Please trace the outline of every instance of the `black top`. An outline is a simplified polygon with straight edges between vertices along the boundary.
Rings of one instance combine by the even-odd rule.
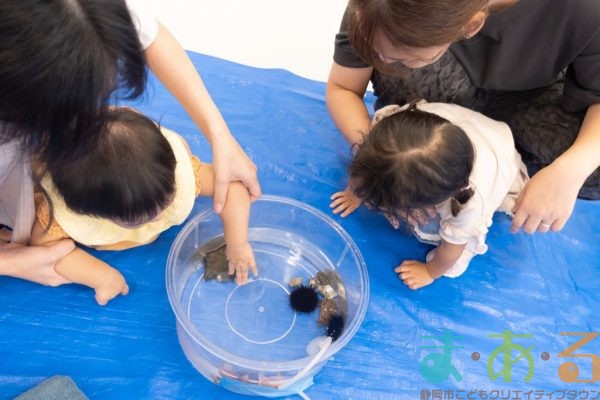
[[[490,15],[481,31],[471,39],[454,43],[450,49],[476,86],[483,89],[510,91],[526,90],[548,86],[556,82],[562,70],[567,70],[564,92],[563,107],[569,111],[579,111],[594,103],[600,103],[600,0],[520,0],[515,5]],[[357,68],[369,66],[353,51],[348,39],[346,13],[336,36],[334,58],[335,62],[343,66]]]

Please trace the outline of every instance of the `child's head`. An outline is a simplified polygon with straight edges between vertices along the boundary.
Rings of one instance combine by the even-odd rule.
[[[472,195],[472,191],[469,187],[469,180],[474,160],[474,149],[468,137],[461,128],[434,114],[419,110],[412,104],[408,109],[394,113],[382,119],[372,127],[371,131],[359,148],[353,161],[350,166],[350,174],[355,184],[354,191],[365,203],[378,210],[390,213],[406,212],[411,209],[433,206],[447,199],[453,198],[453,213],[458,213],[461,204],[465,203]]]
[[[115,108],[108,111],[108,123],[104,133],[100,136],[94,149],[84,156],[71,161],[67,164],[59,163],[55,167],[51,162],[47,166],[47,170],[50,174],[57,190],[62,196],[68,208],[78,213],[108,219],[122,225],[133,226],[150,221],[162,212],[172,201],[175,191],[175,174],[176,160],[171,146],[155,123],[143,115],[129,108]]]
[[[29,152],[38,152],[43,160],[73,158],[83,154],[92,147],[103,126],[108,102],[114,90],[120,87],[122,95],[134,98],[143,92],[146,80],[145,59],[141,43],[126,4],[123,0],[19,0],[0,2],[0,120],[6,127],[0,131],[0,142],[19,140]]]

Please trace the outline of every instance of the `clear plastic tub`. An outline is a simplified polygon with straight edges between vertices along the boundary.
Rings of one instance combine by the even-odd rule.
[[[369,286],[365,263],[356,245],[342,227],[320,211],[304,203],[280,196],[265,195],[252,205],[249,238],[255,253],[259,274],[242,287],[232,282],[207,281],[203,279],[204,268],[202,254],[223,243],[223,231],[221,222],[210,206],[188,222],[176,238],[167,260],[166,279],[168,298],[176,316],[178,337],[184,352],[192,364],[208,379],[232,391],[245,394],[275,397],[299,393],[312,384],[312,378],[330,357],[348,343],[362,322],[368,302]],[[294,277],[303,277],[305,283],[320,271],[335,279],[336,292],[344,299],[341,309],[345,319],[345,325],[340,338],[332,343],[324,338],[325,329],[317,323],[318,310],[310,314],[296,313],[289,305],[289,280]]]

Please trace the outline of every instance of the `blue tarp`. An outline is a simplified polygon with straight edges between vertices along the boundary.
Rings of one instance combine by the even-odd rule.
[[[305,391],[312,399],[580,399],[600,396],[600,366],[593,363],[600,355],[600,338],[569,349],[571,345],[599,331],[600,202],[578,201],[571,219],[562,232],[533,236],[509,233],[510,219],[498,214],[488,236],[489,252],[474,259],[465,275],[457,279],[443,278],[420,291],[408,291],[392,270],[402,259],[423,259],[429,247],[394,229],[381,217],[363,208],[346,219],[335,217],[356,241],[368,265],[372,296],[364,322],[354,338],[314,377],[315,385]],[[76,285],[49,288],[10,278],[0,277],[0,397],[12,398],[53,375],[69,375],[90,399],[239,399],[247,397],[231,393],[202,378],[185,358],[177,339],[175,319],[167,299],[164,274],[168,251],[181,226],[163,233],[157,241],[145,247],[121,252],[98,252],[94,253],[124,273],[132,292],[100,308],[95,303],[92,290]],[[263,192],[297,198],[329,214],[329,195],[345,186],[349,149],[327,114],[324,99],[325,84],[300,78],[286,71],[257,69],[193,53],[189,54],[238,141],[258,166]],[[145,100],[134,105],[187,139],[194,153],[210,161],[210,147],[178,103],[156,80],[151,79]],[[195,211],[211,205],[210,199],[198,199]],[[570,361],[579,367],[578,373],[569,373]],[[509,338],[510,334],[527,336]]]

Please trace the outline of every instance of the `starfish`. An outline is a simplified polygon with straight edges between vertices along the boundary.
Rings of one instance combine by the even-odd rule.
[[[204,278],[206,281],[214,279],[220,281],[235,280],[235,273],[229,276],[228,269],[228,261],[226,255],[226,246],[224,243],[223,245],[214,250],[206,253],[204,257]]]

